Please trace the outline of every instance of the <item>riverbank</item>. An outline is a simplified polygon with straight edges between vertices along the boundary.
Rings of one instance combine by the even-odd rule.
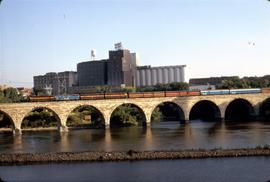
[[[20,130],[23,132],[28,132],[43,131],[58,131],[58,128],[56,127],[39,127],[37,128],[25,128]],[[100,127],[84,126],[70,126],[69,125],[68,130],[72,130],[87,129],[102,129],[102,127],[98,128]],[[0,128],[0,133],[5,132],[5,133],[14,131],[11,129],[13,128]]]
[[[46,127],[42,128],[44,127],[41,127],[37,128],[29,128],[21,129],[22,132],[27,132],[42,131],[56,131],[59,129],[56,127]],[[10,128],[0,128],[0,133],[3,132],[12,132],[12,129]]]
[[[263,148],[257,147],[259,148],[245,149],[233,149],[223,150],[219,149],[211,150],[199,150],[177,151],[138,151],[130,150],[126,152],[81,152],[43,153],[36,153],[14,154],[0,154],[0,165],[28,164],[41,163],[50,163],[73,162],[80,162],[103,161],[114,161],[137,160],[147,160],[170,159],[190,159],[209,158],[232,157],[262,156],[270,156],[270,148],[268,147]]]

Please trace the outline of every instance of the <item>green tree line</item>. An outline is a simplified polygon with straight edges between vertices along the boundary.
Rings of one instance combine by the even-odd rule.
[[[20,94],[18,92],[16,88],[12,88],[10,87],[3,90],[0,90],[0,103],[6,103],[21,102],[25,101],[25,98]]]
[[[267,76],[259,77],[242,77],[244,78],[235,77],[231,79],[225,80],[222,84],[218,85],[217,86],[218,89],[235,89],[252,88],[263,88],[270,87],[270,75],[265,75]]]
[[[101,113],[95,108],[88,106],[84,106],[82,107],[77,108],[73,111],[72,111],[68,118],[67,122],[67,126],[72,127],[79,127],[96,128],[104,128],[105,124],[104,123],[104,119]]]
[[[171,91],[188,90],[189,88],[189,84],[185,82],[172,82],[174,83],[162,84],[157,84],[153,86],[147,86],[138,88],[132,87],[125,87],[123,88],[119,87],[103,86],[99,86],[95,87],[95,92],[99,93],[103,93],[120,92],[140,92],[157,91]]]

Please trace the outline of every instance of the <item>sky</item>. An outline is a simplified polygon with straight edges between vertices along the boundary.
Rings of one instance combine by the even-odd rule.
[[[124,48],[140,54],[140,65],[162,66],[167,65],[186,65],[186,82],[190,78],[221,76],[261,76],[270,74],[270,2],[265,0],[149,0],[29,0],[2,0],[0,7],[0,84],[29,87],[33,87],[33,76],[42,75],[48,72],[75,71],[77,63],[90,60],[90,49],[97,49],[97,59],[108,59],[108,51],[114,49],[114,44],[121,41]]]

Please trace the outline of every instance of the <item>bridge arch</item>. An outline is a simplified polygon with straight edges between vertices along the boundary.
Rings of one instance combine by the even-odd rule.
[[[225,113],[225,120],[230,121],[250,121],[252,120],[255,113],[253,105],[247,100],[242,98],[237,98],[230,102],[226,108]]]
[[[221,113],[220,109],[214,102],[207,100],[202,100],[200,101],[199,101],[193,105],[190,111],[189,118],[189,120],[194,120],[198,119],[208,121],[216,121],[221,120]]]
[[[74,107],[68,112],[68,116],[65,124],[69,127],[73,125],[69,122],[72,120],[72,112],[77,111],[82,113],[82,115],[90,115],[90,122],[95,122],[89,127],[100,128],[104,128],[106,123],[105,122],[105,116],[103,112],[101,110],[94,106],[90,104],[81,104],[83,105],[78,105]],[[90,112],[83,114],[82,112],[86,111],[84,110],[88,110]],[[81,117],[80,119],[82,119]],[[91,125],[90,123],[89,125]]]
[[[55,127],[59,128],[58,129],[59,131],[62,125],[62,122],[60,117],[58,113],[54,110],[49,107],[45,106],[37,106],[35,107],[34,107],[27,111],[23,117],[23,118],[20,125],[20,129],[22,129],[28,124],[24,122],[26,122],[25,120],[29,115],[32,112],[36,111],[40,112],[44,110],[46,110],[52,113],[54,118],[55,118],[56,122],[56,126]],[[54,127],[54,126],[53,124],[52,127]]]
[[[259,113],[262,120],[266,121],[270,121],[270,97],[266,99],[261,103],[259,110]]]
[[[110,127],[125,126],[129,126],[131,122],[132,123],[135,124],[144,125],[142,126],[146,125],[147,119],[146,115],[144,111],[140,106],[135,103],[123,103],[114,107],[114,108],[110,114],[110,119],[109,121]],[[118,114],[120,112],[127,114],[120,118]],[[135,120],[139,122],[136,123]],[[128,117],[128,116],[132,116],[133,117]],[[130,121],[131,120],[133,121]]]
[[[180,105],[175,102],[171,101],[164,101],[155,105],[151,111],[151,122],[156,121],[161,121],[159,120],[168,121],[185,121],[185,115],[184,111]],[[157,116],[157,115],[161,115],[162,116]]]
[[[11,129],[14,130],[15,128],[15,124],[11,116],[6,112],[2,110],[0,110],[0,126],[2,126],[1,123],[2,125],[1,121],[2,123],[4,119],[8,119],[11,126]],[[6,124],[8,124],[7,122]]]

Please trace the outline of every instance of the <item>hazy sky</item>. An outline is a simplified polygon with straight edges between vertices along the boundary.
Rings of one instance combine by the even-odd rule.
[[[140,65],[187,65],[186,71],[187,77],[186,82],[190,78],[228,75],[251,76],[259,76],[270,74],[270,3],[266,0],[165,0],[161,1],[155,0],[3,0],[0,6],[0,84],[8,84],[18,86],[32,86],[33,76],[43,74],[47,72],[57,72],[69,70],[76,70],[76,63],[90,59],[90,49],[97,49],[97,59],[108,58],[108,50],[114,49],[114,43],[121,41],[124,47],[140,54]]]

